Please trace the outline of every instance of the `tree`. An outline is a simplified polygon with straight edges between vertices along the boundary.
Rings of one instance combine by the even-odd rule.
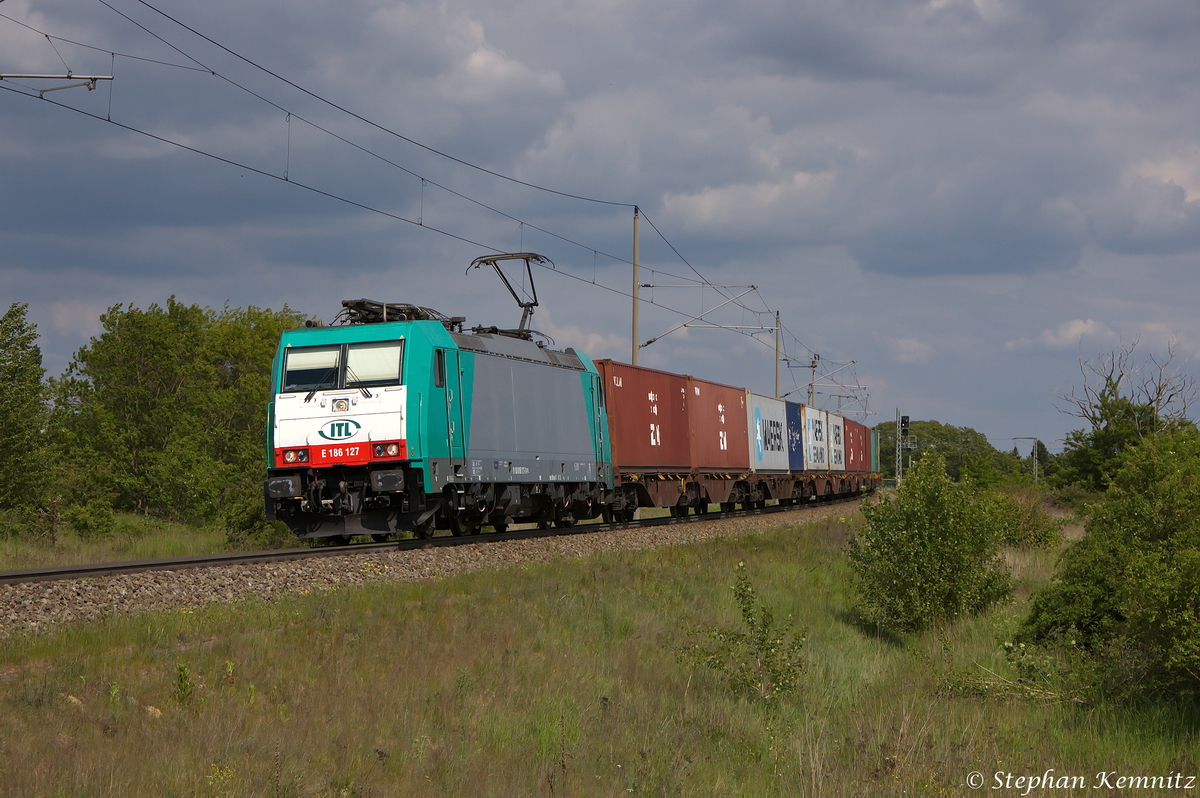
[[[164,308],[154,304],[144,310],[116,305],[101,316],[103,333],[77,352],[63,379],[56,384],[56,401],[64,432],[64,451],[71,452],[79,493],[98,495],[122,509],[195,520],[210,520],[228,500],[229,485],[244,492],[262,469],[263,423],[272,357],[281,331],[300,325],[304,317],[286,308],[278,312],[257,308],[212,310],[195,305],[184,305],[171,297]]]
[[[1108,686],[1173,696],[1200,696],[1200,433],[1193,427],[1183,427],[1154,435],[1123,452],[1104,498],[1092,508],[1084,537],[1065,552],[1062,565],[1052,584],[1036,596],[1023,634],[1035,642],[1079,647],[1098,664]]]
[[[866,527],[850,541],[848,555],[854,575],[860,608],[866,618],[884,628],[909,633],[975,613],[1009,595],[1012,581],[1000,553],[1001,537],[988,506],[977,499],[970,485],[950,481],[942,455],[933,454],[917,462],[896,494],[884,497],[878,504],[863,504]]]
[[[0,320],[0,384],[3,388],[3,400],[0,407],[0,512],[37,507],[45,500],[48,458],[46,454],[47,446],[44,434],[47,416],[46,391],[42,380],[44,373],[35,325],[26,319],[27,303],[13,303]]]
[[[1061,485],[1075,484],[1093,491],[1103,491],[1128,450],[1150,436],[1188,424],[1187,412],[1197,399],[1196,381],[1176,364],[1179,343],[1171,340],[1164,356],[1152,355],[1140,360],[1137,354],[1137,338],[1089,361],[1080,358],[1081,384],[1068,392],[1058,392],[1060,411],[1085,421],[1088,426],[1067,434],[1064,451],[1057,459],[1056,482]]]
[[[957,427],[932,420],[911,422],[910,433],[915,439],[916,447],[905,453],[906,465],[909,455],[914,463],[931,453],[940,454],[945,461],[947,473],[956,481],[965,475],[971,476],[979,487],[985,487],[996,482],[1022,473],[1020,458],[998,450],[989,443],[985,435],[969,427]],[[875,428],[879,432],[881,468],[885,478],[894,478],[895,442],[895,421],[879,423]]]

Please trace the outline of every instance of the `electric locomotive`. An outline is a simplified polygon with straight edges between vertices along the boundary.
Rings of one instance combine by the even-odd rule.
[[[406,530],[427,538],[439,527],[458,535],[476,534],[485,523],[502,532],[511,521],[563,526],[602,515],[612,478],[600,377],[591,359],[574,349],[553,350],[527,326],[537,297],[523,302],[499,266],[502,260],[522,260],[532,286],[531,264],[545,261],[533,252],[481,257],[472,266],[492,265],[524,311],[518,329],[463,328],[464,320],[412,305],[348,299],[333,327],[316,326],[283,333],[273,367],[274,399],[268,410],[268,477],[264,484],[267,518],[283,520],[299,537],[332,537],[344,541],[360,533],[380,538]]]

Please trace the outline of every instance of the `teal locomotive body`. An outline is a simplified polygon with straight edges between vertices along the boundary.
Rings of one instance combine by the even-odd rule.
[[[487,524],[501,531],[512,521],[564,526],[602,515],[613,480],[601,380],[593,362],[583,353],[549,349],[523,330],[462,329],[462,319],[448,318],[427,309],[359,300],[346,302],[349,324],[301,329],[284,333],[272,368],[273,399],[268,410],[268,475],[264,488],[267,518],[283,520],[300,537],[341,537],[411,532],[427,537],[440,528],[471,535]]]

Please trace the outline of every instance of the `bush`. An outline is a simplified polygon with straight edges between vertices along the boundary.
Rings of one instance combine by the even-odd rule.
[[[979,611],[1011,594],[1011,577],[1000,555],[1001,538],[987,503],[977,501],[969,483],[956,484],[947,476],[943,459],[936,455],[917,462],[896,493],[862,509],[867,524],[850,542],[848,554],[854,574],[859,607],[865,618],[881,627],[902,632],[914,632]]]
[[[77,535],[83,540],[92,540],[109,537],[114,533],[116,526],[116,521],[112,506],[103,500],[88,500],[85,504],[69,506],[64,513],[68,522]]]
[[[266,521],[264,500],[259,486],[247,483],[233,486],[224,493],[221,520],[229,549],[270,549],[294,547],[298,545],[298,539],[282,521]]]
[[[695,665],[711,668],[722,674],[733,694],[769,703],[796,689],[806,664],[800,652],[806,639],[802,636],[787,640],[787,632],[777,629],[772,613],[766,606],[755,601],[755,592],[746,574],[744,562],[739,562],[734,593],[747,632],[711,629],[696,633],[709,639],[707,643],[693,643],[681,648],[681,658]]]
[[[1037,595],[1023,630],[1023,637],[1052,647],[1067,639],[1077,641],[1100,664],[1105,688],[1179,697],[1200,695],[1200,434],[1194,428],[1151,437],[1128,451],[1103,500],[1094,507],[1083,538],[1066,551],[1058,575],[1049,587]]]
[[[979,497],[979,501],[989,515],[1003,543],[1010,546],[1047,548],[1058,544],[1061,540],[1061,522],[1051,517],[1044,504],[1040,493],[1032,490],[1022,490],[1012,493],[990,492]]]

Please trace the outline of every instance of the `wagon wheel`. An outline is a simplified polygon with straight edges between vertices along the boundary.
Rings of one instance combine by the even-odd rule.
[[[340,535],[334,535],[330,537],[330,542],[334,545],[342,546],[350,544],[351,535],[342,534]]]
[[[491,514],[488,519],[488,523],[492,526],[494,531],[498,533],[503,533],[507,531],[509,523],[509,519],[503,512]]]
[[[427,540],[433,538],[435,533],[434,523],[432,517],[423,523],[414,524],[413,532],[416,537]]]
[[[375,543],[383,543],[388,541],[391,536],[386,533],[372,533],[370,536]]]
[[[455,515],[450,518],[449,524],[452,535],[460,537],[474,535],[479,533],[481,528],[481,520],[471,515]]]

